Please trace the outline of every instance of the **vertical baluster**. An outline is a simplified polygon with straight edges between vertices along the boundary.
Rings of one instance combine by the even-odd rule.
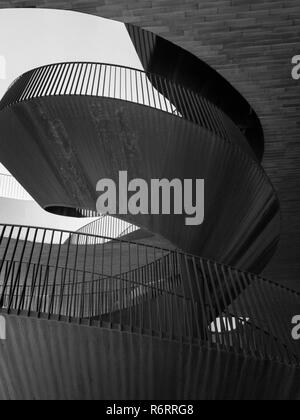
[[[14,263],[14,259],[16,254],[22,229],[21,227],[17,227],[18,231],[17,237],[15,241],[15,246],[14,244],[11,258],[10,263],[8,267],[7,273],[5,273],[5,276],[3,284],[3,293],[5,293],[8,283],[10,274]],[[5,252],[5,255],[8,250],[11,239],[12,239],[13,229],[12,230],[9,237]],[[0,309],[3,305],[3,302],[2,297],[0,303]],[[9,309],[10,304],[8,302],[8,312],[10,308]],[[3,260],[2,263],[3,265]]]
[[[32,260],[36,243],[37,236],[38,230],[37,228],[33,228],[34,232],[34,237],[32,243],[29,259],[26,272],[25,275],[23,287],[20,298],[19,305],[17,309],[17,310],[19,314],[21,310],[26,310],[25,306],[24,308],[24,303],[26,292],[27,285],[29,280],[29,274],[32,262]],[[28,309],[27,307],[27,311],[30,311],[29,307]],[[26,245],[27,244],[23,245],[26,246]],[[32,278],[31,281],[32,283]]]

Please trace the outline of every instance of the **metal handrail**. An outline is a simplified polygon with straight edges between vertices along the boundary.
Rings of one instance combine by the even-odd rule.
[[[109,215],[102,215],[97,219],[89,223],[77,230],[75,236],[71,235],[68,239],[72,243],[76,243],[77,239],[77,234],[82,233],[90,235],[95,235],[99,237],[98,244],[103,244],[110,241],[110,239],[104,239],[99,236],[100,235],[110,238],[120,238],[128,234],[139,230],[138,227],[125,221]],[[85,236],[83,236],[79,239],[79,243],[84,244],[85,242]],[[92,244],[96,244],[94,240],[92,240]]]
[[[0,103],[0,111],[21,102],[43,97],[71,95],[76,96],[91,96],[118,99],[135,103],[156,109],[190,121],[214,133],[230,143],[237,143],[252,154],[252,150],[240,130],[226,114],[199,94],[163,76],[124,66],[110,64],[89,62],[69,62],[46,65],[32,70],[19,77],[6,93]]]
[[[0,311],[14,312],[65,319],[78,322],[88,322],[95,325],[138,331],[142,334],[158,334],[171,340],[183,340],[266,360],[273,360],[296,365],[300,364],[299,349],[291,337],[291,319],[300,304],[299,294],[286,290],[255,275],[175,250],[169,250],[114,238],[109,243],[99,244],[96,236],[78,233],[76,243],[60,241],[68,232],[48,229],[8,225],[0,225]],[[37,236],[45,237],[50,233],[52,241],[36,242]],[[85,244],[79,243],[79,238],[83,234],[86,238]],[[215,332],[211,333],[211,325],[215,326]],[[248,321],[244,322],[232,322],[240,319]],[[232,328],[228,332],[228,323]],[[279,305],[283,298],[284,305]]]

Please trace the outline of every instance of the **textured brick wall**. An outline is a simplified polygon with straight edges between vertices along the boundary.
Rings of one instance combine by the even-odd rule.
[[[0,7],[19,7],[30,6],[71,9],[95,14],[100,16],[133,23],[161,35],[205,60],[216,69],[242,93],[252,105],[260,117],[265,131],[266,147],[264,166],[278,192],[281,201],[283,218],[282,227],[282,240],[278,253],[266,271],[266,275],[273,279],[300,290],[300,260],[299,256],[300,242],[300,121],[299,112],[300,82],[293,81],[291,77],[291,57],[300,53],[300,7],[299,0],[168,0],[94,0],[46,1],[40,0],[16,1],[0,1]]]

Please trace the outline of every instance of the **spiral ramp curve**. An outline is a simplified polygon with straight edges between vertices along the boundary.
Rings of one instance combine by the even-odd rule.
[[[288,377],[285,398],[297,397],[300,352],[290,333],[290,321],[299,306],[299,294],[259,277],[260,273],[272,256],[280,236],[280,211],[276,193],[245,136],[227,115],[199,94],[164,77],[134,69],[98,63],[60,63],[35,69],[21,76],[10,88],[0,103],[1,144],[0,155],[4,164],[43,208],[57,214],[84,216],[96,212],[96,185],[100,178],[108,178],[118,182],[119,170],[127,171],[130,179],[141,178],[150,184],[152,179],[205,179],[205,220],[200,226],[186,227],[184,215],[121,215],[122,221],[139,227],[144,234],[108,238],[98,232],[85,231],[71,232],[22,226],[2,225],[0,243],[0,308],[12,330],[9,351],[1,347],[5,367],[0,393],[7,398],[173,398],[250,398],[255,391],[258,397],[276,397],[280,380]],[[40,372],[32,362],[28,369],[22,368],[28,362],[31,351],[44,369]],[[267,376],[273,385],[267,390],[261,384]],[[181,369],[170,374],[178,356]],[[168,372],[169,379],[163,390],[159,385]],[[29,347],[20,355],[16,349],[24,348]],[[56,358],[50,351],[56,345]],[[143,382],[139,376],[140,371],[147,380]],[[190,381],[193,370],[197,377]]]

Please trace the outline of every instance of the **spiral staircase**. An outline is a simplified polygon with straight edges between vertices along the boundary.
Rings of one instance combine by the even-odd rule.
[[[280,209],[276,194],[249,142],[237,125],[221,110],[200,94],[164,77],[130,68],[98,63],[59,63],[32,70],[18,78],[0,102],[0,159],[42,207],[52,213],[83,217],[96,211],[96,183],[103,177],[117,181],[119,170],[127,170],[130,178],[206,179],[206,218],[201,226],[187,227],[182,216],[144,215],[122,216],[122,223],[135,224],[143,234],[139,236],[135,230],[122,232],[127,236],[108,238],[91,225],[76,233],[25,226],[0,225],[0,309],[8,324],[8,338],[0,347],[1,363],[0,394],[2,398],[42,399],[132,399],[299,398],[300,345],[291,337],[291,320],[300,308],[300,295],[259,276],[272,256],[280,236]]]

